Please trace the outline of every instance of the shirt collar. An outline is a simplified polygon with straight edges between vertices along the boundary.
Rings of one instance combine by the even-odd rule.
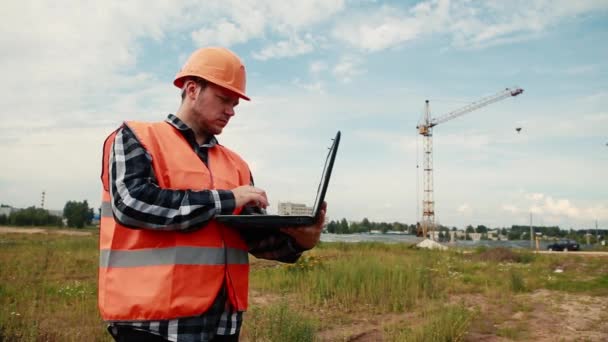
[[[192,137],[194,140],[194,132],[187,124],[183,122],[180,118],[173,114],[169,114],[165,121],[167,122],[181,132],[184,136],[188,137]],[[203,145],[199,145],[202,147],[213,147],[219,143],[215,136],[211,135]]]

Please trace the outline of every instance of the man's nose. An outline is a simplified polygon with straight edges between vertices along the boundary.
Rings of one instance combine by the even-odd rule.
[[[228,105],[225,109],[225,114],[230,116],[234,116],[235,114],[234,106],[230,105]]]

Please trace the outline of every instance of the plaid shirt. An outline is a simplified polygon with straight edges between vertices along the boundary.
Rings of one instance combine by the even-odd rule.
[[[235,208],[235,199],[231,190],[172,190],[159,188],[151,162],[151,157],[127,126],[123,126],[117,132],[110,156],[110,175],[112,210],[116,220],[125,226],[143,229],[189,231],[197,229],[213,218],[216,214],[232,213]],[[110,325],[125,325],[159,335],[171,341],[204,341],[212,339],[214,335],[231,335],[239,333],[242,321],[243,312],[235,312],[227,300],[224,291],[221,291],[211,308],[200,316],[161,321],[131,322],[117,322]],[[263,235],[242,235],[249,247],[249,252],[255,257],[293,263],[300,257],[302,252],[287,235],[277,232],[270,232]],[[198,145],[193,130],[177,117],[169,113],[166,122],[176,128],[186,139],[203,162],[208,166],[208,150],[218,145],[217,139],[212,135],[204,145]]]

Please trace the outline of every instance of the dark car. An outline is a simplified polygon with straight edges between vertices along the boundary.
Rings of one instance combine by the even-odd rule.
[[[570,240],[560,240],[548,245],[547,248],[550,251],[576,251],[580,250],[580,246],[579,245],[576,241]]]

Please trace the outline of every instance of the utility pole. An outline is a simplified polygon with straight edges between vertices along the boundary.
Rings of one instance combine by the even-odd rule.
[[[533,249],[534,247],[534,239],[533,235],[534,235],[532,223],[532,213],[530,213],[530,248]]]
[[[599,237],[598,228],[598,224],[597,220],[595,220],[595,224],[596,236],[596,243],[599,244]]]

